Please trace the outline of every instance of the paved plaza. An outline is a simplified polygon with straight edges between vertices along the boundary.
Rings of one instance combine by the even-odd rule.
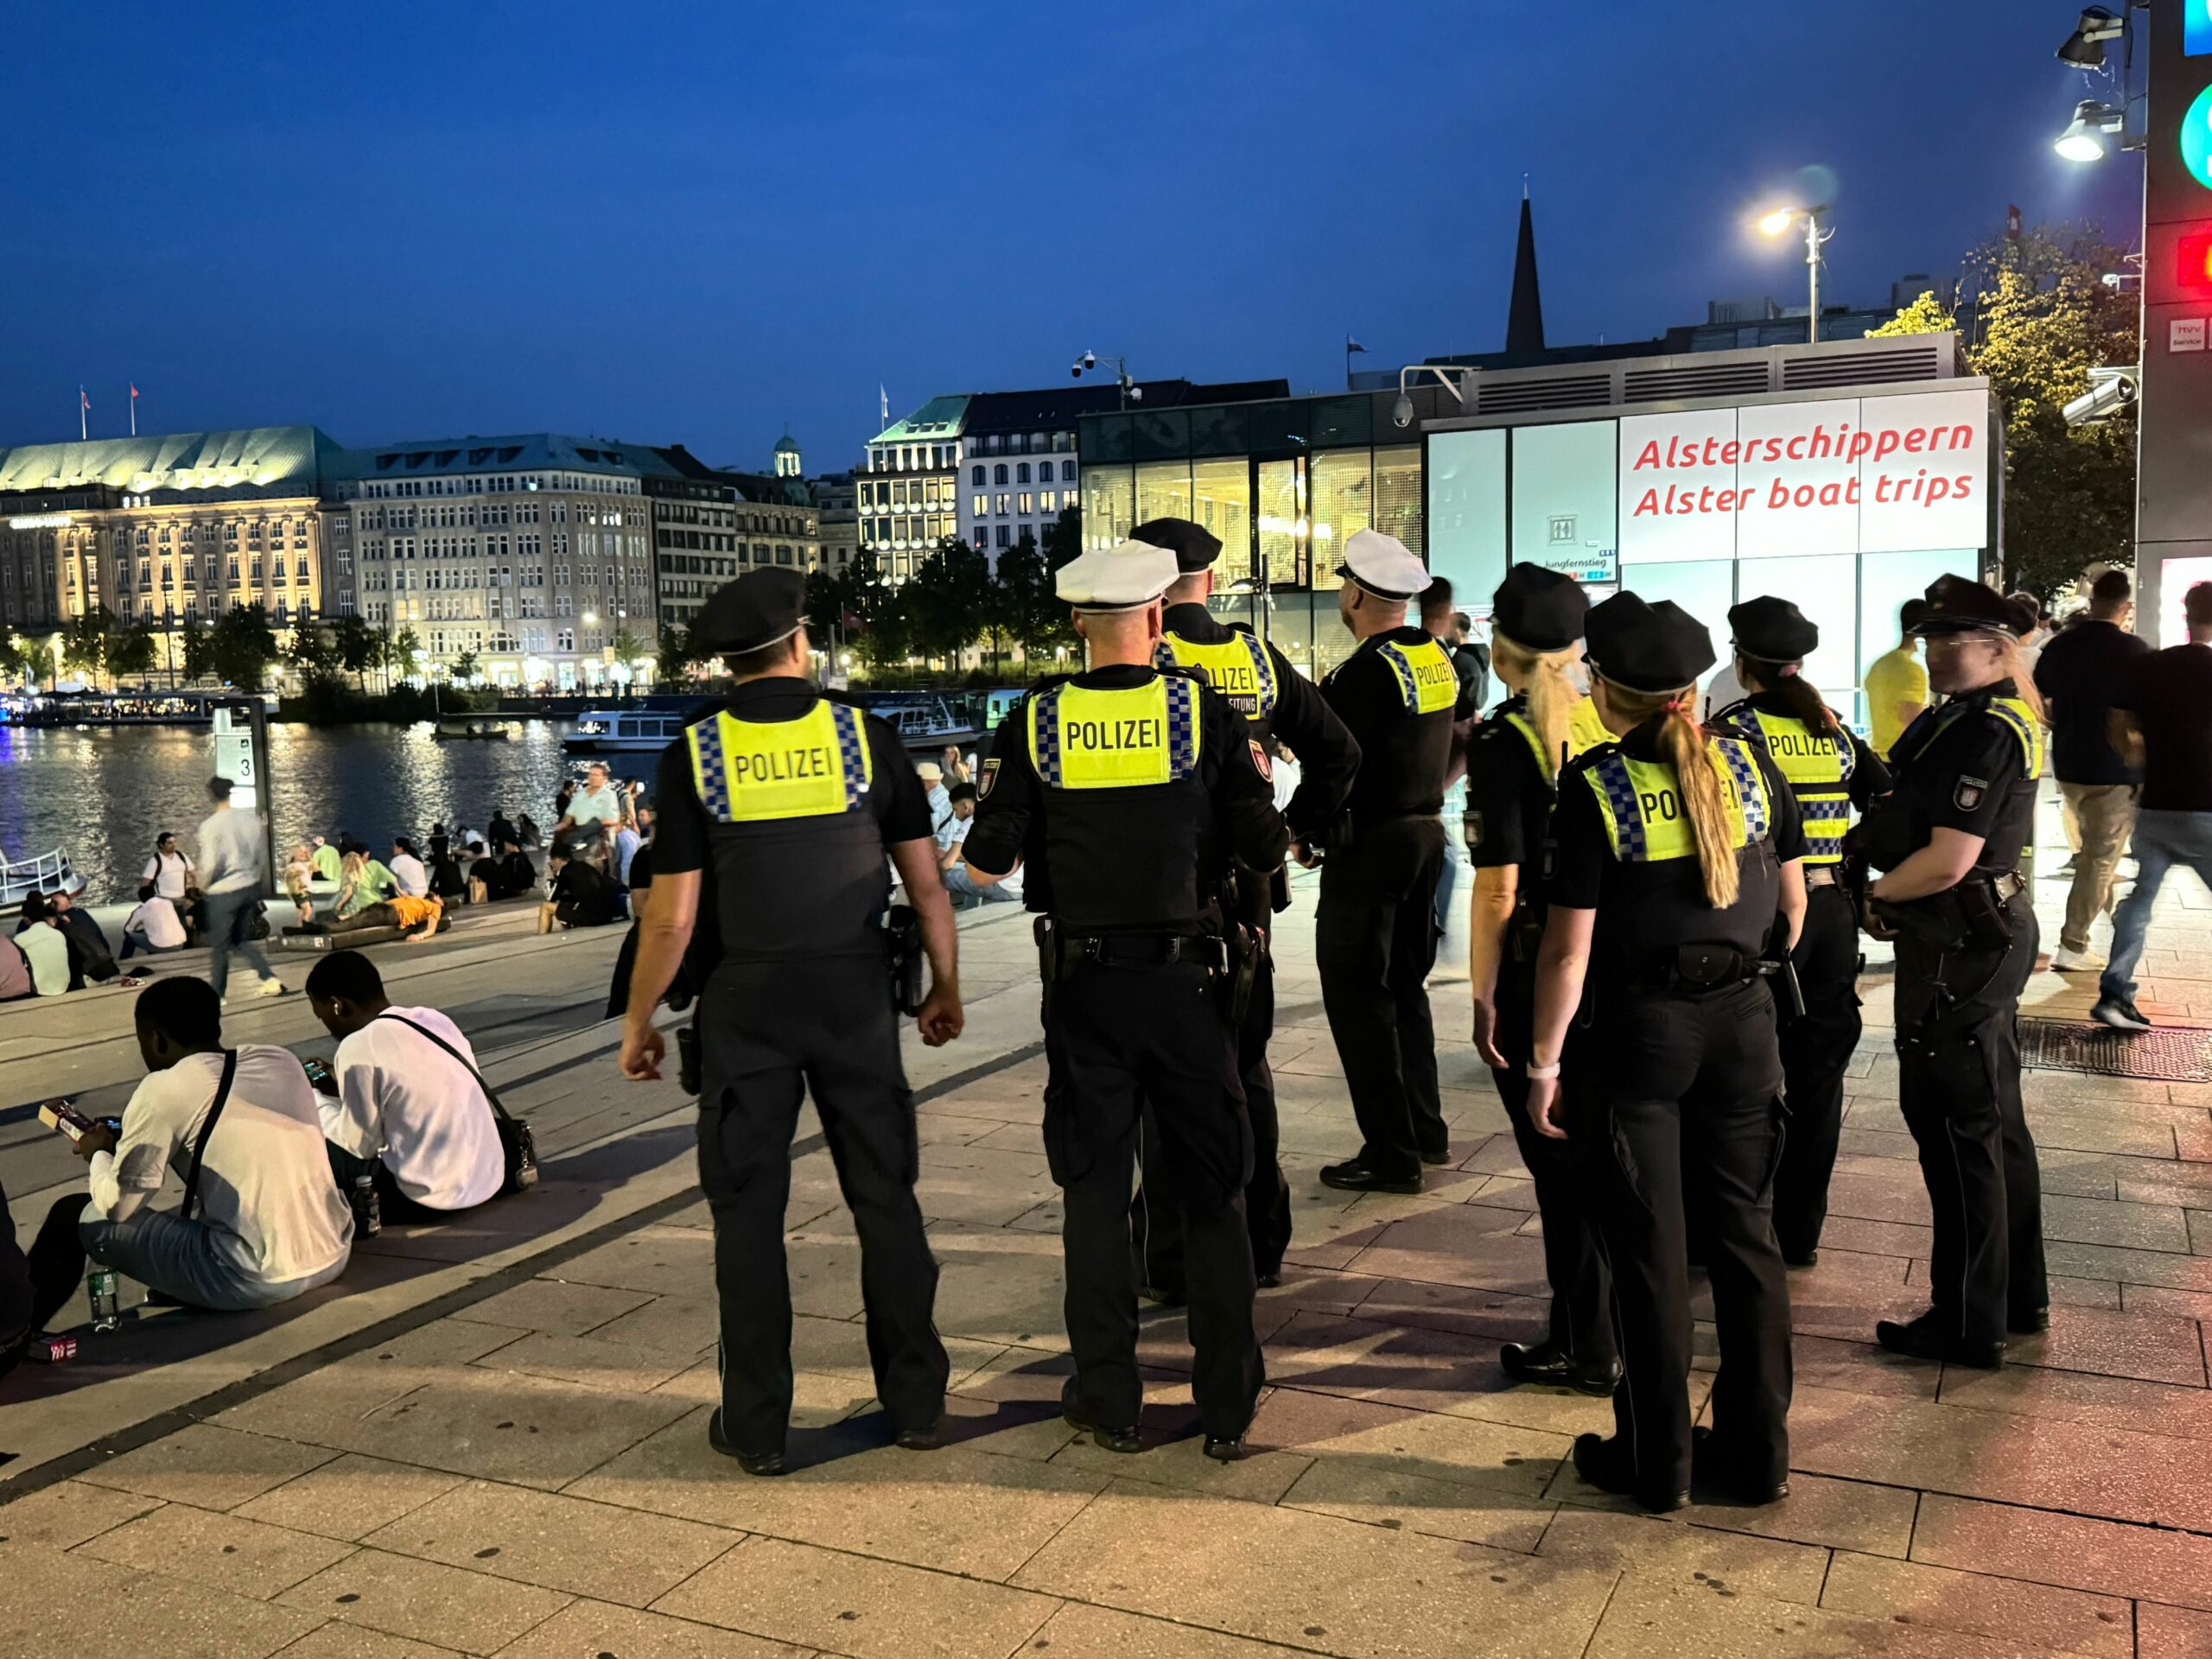
[[[792,1477],[750,1480],[704,1443],[715,1385],[710,1241],[690,1159],[690,1108],[673,1085],[621,1085],[598,1006],[615,939],[472,919],[439,944],[382,954],[399,999],[461,1004],[494,1082],[539,1128],[546,1186],[447,1230],[390,1229],[332,1290],[274,1319],[156,1314],[92,1338],[74,1366],[18,1370],[1,1391],[0,1649],[12,1659],[108,1651],[243,1659],[424,1659],[450,1652],[549,1659],[1006,1658],[1245,1659],[1286,1650],[1346,1656],[2212,1655],[2212,1088],[2034,1072],[2026,1090],[2042,1156],[2054,1300],[2051,1327],[1994,1375],[1902,1360],[1872,1346],[1873,1321],[1920,1306],[1929,1241],[1919,1173],[1897,1108],[1886,975],[1871,972],[1830,1221],[1817,1268],[1791,1274],[1796,1371],[1791,1497],[1777,1506],[1645,1517],[1581,1484],[1565,1460],[1573,1434],[1608,1425],[1604,1402],[1503,1382],[1495,1349],[1541,1329],[1542,1265],[1533,1201],[1488,1077],[1465,1041],[1465,983],[1445,968],[1433,985],[1455,1161],[1418,1197],[1347,1197],[1314,1179],[1354,1138],[1312,969],[1310,888],[1284,929],[1276,1059],[1298,1236],[1284,1284],[1260,1299],[1270,1381],[1245,1463],[1218,1467],[1199,1456],[1181,1316],[1147,1313],[1147,1452],[1109,1456],[1062,1425],[1058,1204],[1039,1144],[1042,1071],[1026,919],[997,906],[963,917],[970,1034],[947,1051],[910,1050],[923,1138],[920,1197],[944,1273],[937,1316],[954,1365],[950,1445],[932,1455],[897,1451],[870,1395],[854,1238],[810,1115],[802,1122],[788,1222],[799,1400]],[[18,1100],[63,1085],[117,1092],[135,1075],[124,993],[96,993],[52,1012],[0,1011],[0,1058]],[[2181,877],[2163,899],[2142,1001],[2152,1014],[2212,1026],[2212,898]],[[25,1233],[76,1168],[10,1122],[0,1153]],[[327,1051],[300,999],[248,1008],[231,1033]],[[2081,1015],[2090,988],[2043,974],[2023,1011]],[[2037,894],[2050,934],[2063,890],[2053,874]]]

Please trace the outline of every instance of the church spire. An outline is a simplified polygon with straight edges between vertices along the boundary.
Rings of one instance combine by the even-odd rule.
[[[1541,352],[1545,346],[1533,227],[1532,211],[1524,174],[1524,194],[1521,207],[1504,350],[1513,353]]]

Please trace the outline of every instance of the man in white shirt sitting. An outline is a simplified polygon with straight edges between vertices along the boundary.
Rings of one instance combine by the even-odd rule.
[[[284,1048],[251,1044],[227,1052],[221,1043],[219,1001],[205,980],[180,977],[160,981],[141,994],[134,1007],[137,1037],[149,1073],[123,1109],[120,1137],[97,1125],[80,1137],[76,1151],[90,1163],[88,1186],[77,1234],[86,1255],[156,1292],[189,1306],[232,1311],[264,1307],[290,1300],[340,1275],[350,1257],[353,1216],[331,1177],[312,1090],[299,1061]],[[152,1201],[171,1172],[189,1184],[198,1147],[198,1178],[178,1211],[156,1209]]]
[[[499,1193],[506,1168],[494,1112],[480,1081],[472,1049],[454,1023],[435,1008],[391,1006],[375,964],[359,950],[336,950],[323,957],[309,974],[307,988],[314,1013],[340,1042],[333,1065],[334,1091],[319,1103],[332,1172],[344,1188],[365,1173],[375,1179],[387,1220],[425,1211],[441,1215],[471,1208]]]
[[[188,943],[186,931],[172,900],[156,894],[140,902],[128,915],[123,928],[124,944],[118,961],[128,961],[133,954],[163,953],[181,949]]]
[[[15,941],[29,964],[35,992],[40,996],[60,995],[68,991],[71,976],[68,946],[57,919],[48,910],[44,894],[35,893],[27,895],[21,906]]]
[[[976,785],[965,782],[954,785],[948,792],[948,817],[934,833],[939,870],[946,890],[956,896],[984,901],[1018,901],[1022,898],[1019,871],[1009,878],[1017,883],[1011,891],[1005,890],[1004,882],[979,886],[969,878],[962,849],[975,817],[979,798]]]

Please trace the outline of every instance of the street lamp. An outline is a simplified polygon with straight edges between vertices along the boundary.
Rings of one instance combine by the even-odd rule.
[[[2086,70],[2103,67],[2106,57],[2103,42],[2124,35],[2126,25],[2122,18],[2103,6],[2089,6],[2081,13],[2075,29],[2057,49],[2056,54],[2060,60]]]
[[[1821,246],[1834,235],[1833,228],[1822,232],[1819,217],[1832,211],[1831,204],[1821,204],[1816,206],[1779,207],[1767,213],[1757,221],[1758,230],[1770,237],[1783,234],[1801,217],[1806,224],[1806,262],[1808,272],[1808,342],[1817,344],[1819,338],[1820,314],[1820,271]]]
[[[2109,152],[2111,137],[2123,133],[2124,111],[2094,99],[2078,102],[2072,120],[2054,143],[2054,149],[2063,159],[2084,163],[2102,160]]]

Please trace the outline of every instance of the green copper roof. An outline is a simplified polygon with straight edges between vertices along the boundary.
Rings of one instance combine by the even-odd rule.
[[[872,442],[880,444],[924,440],[940,440],[958,435],[969,401],[969,394],[938,396],[881,432]]]

